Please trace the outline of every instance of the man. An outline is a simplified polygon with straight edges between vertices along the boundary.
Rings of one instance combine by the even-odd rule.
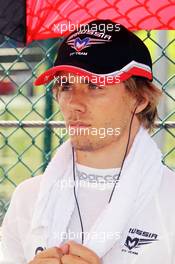
[[[109,20],[99,20],[90,22],[85,29],[81,29],[70,34],[61,45],[54,67],[45,72],[34,83],[38,85],[54,81],[53,91],[63,113],[70,139],[59,148],[43,175],[28,180],[19,185],[14,194],[9,208],[3,223],[3,241],[4,263],[55,264],[83,264],[120,263],[165,264],[175,263],[174,254],[175,231],[174,222],[175,176],[173,172],[163,165],[161,161],[162,155],[156,145],[147,132],[152,130],[157,113],[157,106],[161,93],[152,83],[152,64],[149,51],[141,40],[121,25],[116,24]]]

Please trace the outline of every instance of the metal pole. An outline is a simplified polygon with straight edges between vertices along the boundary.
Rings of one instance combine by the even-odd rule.
[[[162,84],[167,80],[168,72],[168,61],[166,57],[162,54],[161,58],[155,63],[153,67],[153,71],[155,76],[161,83]],[[166,116],[167,112],[167,107],[166,96],[167,95],[163,94],[162,98],[158,106],[158,113],[161,120]],[[165,143],[165,134],[164,130],[162,130],[154,136],[154,139],[162,151],[163,151]],[[166,46],[167,42],[167,31],[165,30],[159,30],[157,33],[157,41],[163,48]],[[160,56],[160,48],[157,47],[156,52],[156,58]],[[160,84],[155,81],[154,82],[160,87]]]
[[[52,135],[52,130],[50,126],[47,123],[50,119],[53,113],[53,103],[51,91],[51,85],[48,85],[46,90],[45,99],[45,110],[44,115],[46,123],[46,125],[44,131],[44,138],[43,157],[43,171],[44,171],[48,164],[51,158],[51,153]],[[49,58],[47,65],[47,68],[49,68],[53,66],[54,58],[57,48],[56,46],[51,50]],[[49,48],[58,40],[54,39],[49,39],[51,40],[47,40],[47,47]]]

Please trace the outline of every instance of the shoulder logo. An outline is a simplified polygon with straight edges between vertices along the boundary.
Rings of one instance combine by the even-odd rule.
[[[68,39],[67,44],[70,46],[75,50],[78,52],[79,52],[84,49],[96,44],[103,44],[110,41],[111,40],[98,39],[87,37],[86,37],[82,39],[79,38],[81,37],[77,37],[74,39],[69,40]]]
[[[142,245],[150,244],[151,243],[155,241],[157,241],[157,239],[144,239],[144,238],[142,239],[137,237],[133,238],[132,238],[129,236],[128,235],[125,242],[125,246],[130,250],[134,248],[138,248]]]
[[[142,246],[150,244],[156,241],[158,241],[157,237],[159,236],[157,234],[148,232],[133,228],[130,228],[129,230],[129,234],[128,234],[124,244],[125,248],[122,249],[122,252],[127,252],[133,254],[138,255],[138,253],[137,249],[141,247]]]

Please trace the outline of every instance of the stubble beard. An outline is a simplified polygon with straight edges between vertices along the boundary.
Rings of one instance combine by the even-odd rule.
[[[112,136],[104,138],[99,138],[94,136],[94,138],[89,138],[85,137],[83,138],[80,136],[74,136],[76,137],[71,137],[71,143],[75,150],[83,151],[87,151],[89,152],[93,151],[97,151],[103,148],[104,148],[113,142],[117,140],[118,136],[117,137],[115,136],[112,137]]]

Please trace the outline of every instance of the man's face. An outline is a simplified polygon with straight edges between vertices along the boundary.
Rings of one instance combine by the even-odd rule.
[[[77,80],[79,76],[61,71],[59,79],[65,77],[68,82],[62,85],[56,84],[55,89],[59,89],[57,98],[66,123],[66,127],[71,131],[70,136],[73,147],[78,150],[91,151],[97,150],[106,146],[118,140],[125,135],[130,123],[132,113],[136,100],[128,94],[123,83],[111,85],[100,86],[90,83],[83,83]],[[71,76],[73,81],[69,81]]]

